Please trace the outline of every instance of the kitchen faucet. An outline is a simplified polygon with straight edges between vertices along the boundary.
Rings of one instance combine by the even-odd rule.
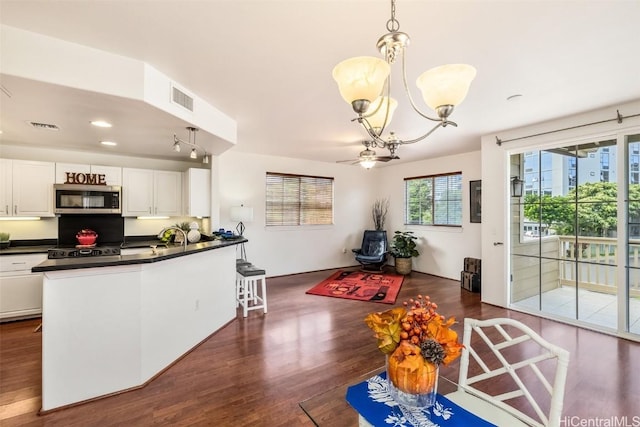
[[[188,239],[187,241],[187,233],[183,230],[180,228],[176,226],[170,226],[165,228],[159,233],[159,236],[163,235],[166,231],[171,230],[180,231],[183,235],[183,251],[187,252],[186,251]]]

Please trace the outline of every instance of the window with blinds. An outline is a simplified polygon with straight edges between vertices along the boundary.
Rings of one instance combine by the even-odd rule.
[[[287,174],[267,172],[266,179],[266,226],[322,225],[333,224],[333,178]]]
[[[417,177],[405,178],[405,224],[412,225],[435,225],[462,226],[462,172],[456,172],[447,174]]]

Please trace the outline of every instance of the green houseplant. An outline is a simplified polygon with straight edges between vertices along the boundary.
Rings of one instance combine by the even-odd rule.
[[[417,238],[412,231],[395,231],[390,252],[395,259],[395,264],[396,272],[399,274],[405,275],[410,273],[412,269],[412,257],[420,256],[416,248],[417,246],[416,242]]]

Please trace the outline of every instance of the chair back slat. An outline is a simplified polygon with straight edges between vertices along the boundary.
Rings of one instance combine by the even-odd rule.
[[[512,319],[502,318],[479,320],[467,318],[464,322],[463,350],[460,362],[459,390],[484,399],[505,410],[519,419],[532,425],[558,427],[560,423],[569,358],[569,352],[545,340],[534,331],[522,323]],[[490,386],[500,387],[500,377],[508,378],[517,388],[513,390],[496,390],[501,393],[494,394],[482,387],[478,388],[483,381],[491,380]],[[506,402],[516,398],[524,398],[536,415],[537,419]],[[552,384],[540,368],[540,362],[552,360],[554,367]],[[481,368],[481,373],[470,375],[469,356]],[[543,398],[545,390],[548,410],[544,411],[538,401]],[[486,347],[483,352],[478,349],[481,343]]]

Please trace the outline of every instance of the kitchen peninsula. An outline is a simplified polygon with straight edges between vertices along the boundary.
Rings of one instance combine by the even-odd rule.
[[[48,260],[33,268],[33,272],[43,272],[42,412],[107,395],[143,386],[170,365],[213,333],[235,318],[235,269],[236,245],[247,241],[242,238],[237,240],[204,242],[177,247],[151,249],[140,254],[53,260]]]

